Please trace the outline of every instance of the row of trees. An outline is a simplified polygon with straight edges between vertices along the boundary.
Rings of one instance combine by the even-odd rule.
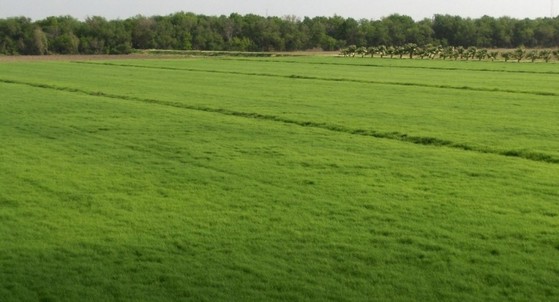
[[[416,21],[410,17],[396,14],[377,20],[358,20],[337,16],[300,19],[294,16],[278,17],[265,17],[254,15],[207,16],[181,12],[165,16],[147,17],[139,16],[122,20],[107,20],[101,17],[91,17],[81,21],[69,16],[51,17],[36,22],[24,17],[0,19],[0,54],[43,54],[52,53],[117,54],[128,53],[135,49],[223,50],[246,51],[288,51],[313,49],[338,50],[351,45],[386,45],[403,46],[408,44],[454,46],[466,45],[485,48],[552,47],[559,45],[559,17],[520,20],[507,17],[496,18],[485,16],[478,19],[473,19],[447,15],[436,15],[432,18]]]
[[[344,56],[354,57],[357,55],[362,57],[369,56],[374,57],[376,54],[382,58],[387,57],[394,58],[395,56],[401,58],[405,56],[411,59],[418,57],[422,59],[426,58],[433,59],[437,58],[442,59],[467,60],[474,59],[481,60],[490,59],[493,61],[501,57],[506,62],[513,59],[519,62],[525,58],[533,62],[539,59],[548,62],[553,58],[559,61],[559,50],[552,50],[546,49],[529,51],[522,47],[509,51],[490,50],[473,46],[466,48],[461,46],[457,47],[437,45],[439,46],[428,45],[421,47],[414,43],[408,43],[402,46],[385,46],[385,45],[366,47],[359,47],[352,45],[346,48],[342,49],[340,54]]]

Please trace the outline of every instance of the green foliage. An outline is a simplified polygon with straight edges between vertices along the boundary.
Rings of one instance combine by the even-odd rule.
[[[543,59],[546,63],[550,61],[552,57],[552,51],[550,50],[541,50],[538,55],[539,57]]]
[[[52,48],[53,52],[61,54],[77,54],[79,49],[79,45],[80,41],[77,36],[72,33],[65,33],[56,37],[52,42]]]
[[[519,62],[526,56],[527,50],[522,47],[518,47],[513,53],[513,58],[517,60]]]
[[[33,32],[33,39],[32,37],[33,42],[31,44],[31,53],[35,54],[36,55],[44,55],[48,53],[48,40],[46,34],[40,28],[36,28]]]
[[[505,62],[509,62],[507,61],[514,57],[514,53],[511,51],[506,51],[501,54],[501,55],[505,61]]]
[[[458,55],[460,59],[463,59],[464,57],[468,58],[466,53],[466,49],[462,46],[460,46],[456,48],[455,51]]]
[[[369,53],[371,54],[371,58],[372,57],[374,53],[378,53],[380,56],[382,58],[388,54],[389,54],[389,48],[384,45],[380,45],[377,47],[369,47]]]
[[[477,53],[477,48],[474,46],[470,46],[466,51],[465,55],[466,59],[467,60],[475,58]]]
[[[540,57],[537,51],[535,50],[531,50],[531,51],[527,53],[526,57],[532,61],[530,62],[535,62],[539,57],[540,59]]]
[[[358,47],[355,45],[350,45],[349,47],[348,45],[347,51],[348,55],[354,57],[356,54]]]
[[[403,52],[408,54],[410,59],[413,59],[414,54],[416,53],[418,49],[418,45],[414,43],[407,43],[403,48]]]
[[[498,58],[499,54],[499,51],[492,51],[488,52],[488,57],[493,61],[494,61]]]
[[[557,45],[556,28],[559,28],[559,19],[516,20],[507,17],[495,18],[485,16],[479,19],[473,19],[444,15],[435,15],[433,19],[414,21],[411,17],[396,14],[377,20],[357,20],[338,16],[306,18],[302,19],[291,16],[281,18],[233,14],[226,16],[208,16],[182,12],[164,16],[138,16],[124,20],[107,20],[99,16],[88,17],[84,22],[68,16],[51,17],[33,22],[25,17],[0,19],[0,54],[80,53],[87,54],[111,54],[130,53],[133,49],[196,50],[229,51],[290,51],[316,49],[331,51],[340,50],[350,45],[377,47],[383,45],[402,47],[413,44],[423,47],[417,54],[424,57],[440,56],[443,47],[511,48],[522,46],[533,48],[548,48]],[[47,43],[40,44],[42,37],[37,38],[37,28],[47,36]],[[464,52],[458,57],[469,59],[476,57]],[[456,57],[447,53],[444,58]],[[410,55],[409,50],[401,55]],[[44,44],[48,46],[45,52]]]
[[[488,55],[488,50],[486,49],[482,49],[478,50],[475,54],[475,56],[478,60],[482,61],[481,60],[485,59]]]
[[[247,51],[253,48],[253,44],[251,40],[245,37],[244,38],[234,37],[231,41],[229,46],[228,49],[236,51]]]
[[[360,47],[358,47],[355,52],[362,57],[364,57],[367,53],[368,55],[368,51],[367,48],[366,48],[362,46]]]

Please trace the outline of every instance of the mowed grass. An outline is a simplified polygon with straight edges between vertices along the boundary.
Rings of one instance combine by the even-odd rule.
[[[5,65],[6,75],[2,79],[52,85],[58,88],[80,89],[90,94],[107,93],[122,97],[132,97],[214,109],[222,109],[251,114],[261,114],[302,123],[319,123],[328,128],[346,128],[345,132],[372,132],[384,137],[410,137],[428,140],[434,139],[449,145],[486,152],[517,155],[559,162],[559,140],[555,139],[559,129],[556,119],[559,113],[558,95],[539,95],[537,89],[528,92],[529,83],[545,83],[547,93],[556,93],[555,82],[559,79],[559,75],[549,74],[525,73],[525,64],[508,64],[519,67],[518,73],[502,73],[462,70],[475,63],[497,68],[505,63],[475,62],[446,62],[448,68],[456,68],[460,70],[424,69],[425,61],[408,61],[407,64],[420,63],[411,67],[394,69],[390,65],[394,60],[348,59],[326,59],[320,64],[314,59],[297,64],[288,59],[271,62],[267,60],[228,60],[212,59],[133,61],[81,64],[74,62],[19,63]],[[493,77],[512,78],[514,85],[472,85],[471,81],[484,81],[488,73]],[[366,63],[388,64],[385,68],[360,66],[355,67],[331,65],[359,61]],[[409,74],[418,73],[413,83],[409,83]],[[394,74],[387,85],[382,83],[389,74]],[[443,88],[438,87],[441,81],[447,82]]]
[[[417,77],[422,86],[358,82],[355,74],[342,63],[359,61],[324,58],[288,59],[284,61],[199,59],[139,61],[7,63],[0,65],[0,292],[1,301],[459,301],[553,301],[559,299],[559,165],[549,160],[559,156],[556,97],[537,94],[434,87],[435,81]],[[443,80],[457,85],[487,71],[466,71],[462,62],[433,63],[406,61],[410,67],[435,79],[441,70],[421,67],[457,68]],[[506,72],[513,80],[544,81],[550,74]],[[366,60],[384,67],[370,67],[398,75],[390,60]],[[549,156],[532,158],[502,154],[516,150]],[[419,143],[401,138],[401,134],[433,140]],[[472,148],[436,144],[441,139]],[[526,64],[514,64],[513,70],[524,71]],[[348,81],[330,81],[323,78],[342,78]]]

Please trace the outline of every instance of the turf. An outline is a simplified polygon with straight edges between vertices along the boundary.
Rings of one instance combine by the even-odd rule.
[[[489,71],[512,81],[543,81],[549,77],[528,64],[506,64],[507,72],[474,70],[498,65],[451,62],[404,61],[372,59],[279,58],[246,60],[208,59],[69,62],[4,63],[0,68],[0,256],[0,295],[2,301],[252,301],[481,301],[552,301],[559,298],[559,199],[558,130],[556,119],[559,107],[553,96],[503,90],[528,90],[527,86],[504,87],[475,81]],[[392,74],[381,80],[420,83],[414,86],[372,82],[378,79],[358,74],[369,69]],[[478,90],[434,87],[441,71],[446,84],[459,87],[463,81]],[[559,93],[552,85],[540,84],[551,93]],[[348,64],[375,64],[356,67],[354,74]],[[418,72],[418,79],[410,79],[408,72]]]

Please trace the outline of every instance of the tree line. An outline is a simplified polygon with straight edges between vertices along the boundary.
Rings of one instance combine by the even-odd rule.
[[[0,19],[0,54],[12,55],[75,54],[127,54],[136,49],[161,49],[231,51],[290,51],[316,49],[329,51],[342,49],[354,45],[367,45],[373,47],[388,45],[402,47],[413,44],[423,47],[430,45],[439,45],[443,47],[512,48],[522,47],[533,48],[550,48],[559,45],[559,18],[517,19],[506,17],[497,18],[486,16],[476,19],[447,15],[438,15],[415,22],[410,16],[394,14],[379,20],[359,20],[337,16],[330,17],[298,18],[294,16],[276,17],[264,17],[252,14],[232,14],[228,16],[209,16],[180,12],[165,16],[138,16],[122,20],[110,20],[96,16],[81,21],[70,16],[57,16],[35,21],[24,17]]]

